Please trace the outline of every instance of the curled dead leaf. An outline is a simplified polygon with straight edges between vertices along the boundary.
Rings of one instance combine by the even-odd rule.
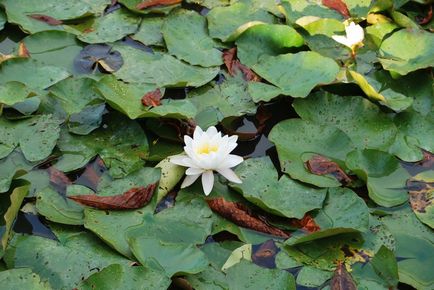
[[[73,200],[83,205],[105,210],[124,210],[135,209],[140,208],[144,206],[150,201],[157,186],[157,184],[155,183],[149,185],[145,187],[139,187],[133,188],[127,191],[122,194],[113,196],[101,196],[93,194],[89,195],[82,195],[68,196],[68,198]]]
[[[348,9],[346,3],[341,0],[322,0],[322,4],[325,6],[338,12],[343,16],[346,18],[349,18],[350,16],[349,10]]]
[[[320,230],[319,224],[318,226],[315,221],[309,214],[305,214],[305,215],[301,220],[295,219],[291,220],[291,226],[304,230],[310,233],[316,232]]]
[[[340,182],[343,184],[348,184],[352,182],[352,180],[340,167],[337,163],[330,160],[322,156],[318,155],[314,155],[311,159],[306,162],[306,164],[311,173],[318,175],[325,175],[330,174],[336,178]]]
[[[418,180],[410,179],[407,182],[407,187],[409,191],[409,199],[412,209],[417,212],[422,213],[426,213],[426,208],[432,204],[434,198],[432,193],[434,190],[434,182],[426,182]]]
[[[151,92],[147,93],[142,97],[141,101],[144,106],[151,106],[155,107],[161,105],[161,103],[160,101],[162,98],[163,97],[159,88],[157,88],[157,89]]]
[[[146,0],[136,5],[136,9],[140,10],[151,7],[156,6],[166,6],[178,4],[182,2],[182,0]]]
[[[342,263],[338,263],[337,267],[331,280],[330,285],[332,290],[357,290],[357,288],[351,276],[346,269],[345,265]]]
[[[67,194],[66,193],[66,189],[70,184],[71,186],[72,182],[66,174],[52,166],[46,169],[49,175],[50,184],[56,189],[56,191],[63,195]]]
[[[241,63],[237,58],[236,55],[237,50],[236,48],[232,48],[223,52],[223,59],[224,63],[226,66],[230,75],[232,76],[236,74],[237,72],[241,72],[243,75],[245,80],[248,81],[253,81],[257,82],[261,81],[261,78],[254,72],[249,68]]]
[[[254,216],[247,207],[239,203],[232,202],[226,201],[224,198],[208,199],[207,202],[212,211],[229,220],[239,226],[247,228],[268,234],[284,238],[289,238],[290,235],[282,230],[272,226],[268,224],[260,218]]]
[[[20,42],[18,48],[18,56],[21,57],[26,58],[30,57],[30,54],[27,48],[23,42]]]
[[[64,23],[60,20],[58,20],[50,16],[41,14],[31,14],[27,16],[29,17],[39,21],[46,23],[46,24],[54,26],[63,24]]]

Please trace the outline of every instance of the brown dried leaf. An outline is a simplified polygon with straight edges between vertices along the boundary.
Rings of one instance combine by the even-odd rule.
[[[277,254],[280,250],[276,245],[274,241],[273,240],[269,240],[259,245],[259,247],[253,246],[253,252],[251,256],[253,262],[258,265],[262,267],[271,268],[275,268],[276,264],[275,263],[275,259]]]
[[[350,14],[346,4],[341,0],[322,0],[322,4],[325,6],[338,12],[343,16],[346,18],[350,18]]]
[[[161,103],[160,101],[162,98],[163,97],[159,88],[157,88],[157,89],[144,95],[141,100],[142,104],[145,106],[151,106],[155,107],[161,105]]]
[[[340,263],[339,263],[330,282],[331,290],[357,290],[357,288],[351,276],[347,271],[344,264]]]
[[[23,42],[20,42],[18,48],[18,56],[21,57],[26,58],[30,57],[30,54],[27,48]]]
[[[222,198],[213,199],[207,200],[207,202],[212,211],[229,220],[239,226],[255,230],[261,232],[280,237],[285,238],[289,238],[290,235],[282,230],[272,226],[268,224],[259,218],[255,217],[248,208],[243,205],[239,203],[231,202],[227,201]]]
[[[181,0],[146,0],[136,5],[136,9],[140,10],[151,7],[156,6],[162,5],[163,6],[167,6],[181,3],[183,1]]]
[[[325,175],[330,174],[334,176],[337,180],[343,184],[348,184],[352,182],[352,179],[341,169],[337,163],[330,160],[322,156],[318,155],[314,155],[311,159],[306,162],[306,164],[311,173],[318,175]]]
[[[431,21],[433,14],[433,5],[430,5],[427,12],[426,16],[418,16],[416,17],[416,21],[417,21],[419,25],[423,25],[427,24]]]
[[[432,191],[434,191],[434,182],[425,182],[419,180],[409,179],[407,182],[407,187],[409,191],[409,199],[412,209],[417,212],[422,213],[426,213],[426,208],[432,204],[433,200],[431,196]]]
[[[291,221],[291,226],[304,230],[310,233],[316,232],[320,230],[319,224],[318,226],[315,221],[309,214],[305,214],[305,215],[301,220],[295,219]]]
[[[236,53],[237,49],[236,48],[232,48],[223,52],[223,60],[227,68],[230,75],[233,76],[239,71],[243,74],[245,80],[248,81],[253,81],[257,82],[261,81],[261,78],[249,68],[241,63],[236,57]]]
[[[63,172],[51,166],[52,167],[47,168],[47,171],[49,175],[50,183],[58,192],[62,194],[66,194],[66,189],[70,184],[71,186],[72,182],[67,175]]]
[[[61,25],[63,22],[60,20],[58,20],[50,16],[45,15],[41,14],[31,14],[27,16],[29,17],[39,21],[47,23],[49,25],[55,26],[57,25]]]
[[[151,199],[157,185],[156,183],[148,185],[147,187],[141,187],[133,188],[127,191],[122,194],[113,196],[99,196],[94,194],[88,195],[83,195],[69,196],[67,197],[83,205],[105,210],[124,210],[135,209],[140,208],[146,205]]]

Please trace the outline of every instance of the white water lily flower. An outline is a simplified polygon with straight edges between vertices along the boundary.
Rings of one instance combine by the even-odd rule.
[[[197,125],[192,138],[186,135],[184,139],[185,144],[184,149],[186,155],[178,155],[170,157],[170,161],[175,164],[187,167],[186,176],[180,188],[185,188],[192,184],[202,175],[202,184],[205,195],[209,195],[214,185],[214,171],[218,172],[231,182],[238,183],[243,183],[233,171],[231,168],[239,164],[243,161],[242,157],[230,153],[236,148],[238,136],[221,135],[214,126],[209,127],[205,132]]]
[[[345,27],[346,35],[346,36],[337,35],[333,35],[332,38],[336,41],[342,44],[351,48],[353,52],[356,47],[357,46],[363,42],[364,38],[364,32],[363,28],[359,25],[354,23],[355,22],[351,22],[348,26]]]

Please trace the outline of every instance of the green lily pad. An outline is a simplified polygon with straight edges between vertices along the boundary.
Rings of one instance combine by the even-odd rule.
[[[3,30],[4,28],[4,26],[7,20],[6,13],[5,15],[4,11],[1,11],[0,14],[0,30]]]
[[[113,74],[118,78],[126,82],[153,84],[158,87],[175,86],[201,86],[212,80],[217,74],[220,68],[216,67],[205,68],[196,66],[192,66],[182,62],[170,55],[158,52],[151,53],[142,51],[137,49],[125,46],[114,46],[120,52],[124,60],[124,65],[117,71]]]
[[[238,290],[257,289],[282,289],[295,290],[295,279],[290,273],[276,269],[270,269],[262,268],[246,260],[242,260],[241,262],[228,269],[226,278],[230,289]]]
[[[387,287],[396,287],[398,283],[398,268],[396,259],[394,253],[386,247],[382,246],[379,251],[378,251],[370,262],[377,274],[383,278]]]
[[[82,50],[82,46],[73,34],[62,31],[43,31],[28,36],[23,39],[23,42],[29,53],[32,59],[36,60],[42,64],[52,66],[60,67],[65,69],[70,73],[74,73],[73,64],[74,57]]]
[[[262,56],[257,64],[253,66],[253,70],[266,80],[282,89],[283,94],[298,98],[305,98],[315,86],[330,83],[335,79],[339,71],[339,67],[335,61],[330,58],[324,57],[317,53],[308,51],[310,52],[301,52],[294,54],[284,54],[277,56]],[[318,62],[323,65],[318,66]]]
[[[143,164],[142,158],[146,157],[148,150],[148,144],[146,136],[138,124],[134,121],[128,119],[120,115],[111,114],[110,118],[103,120],[103,125],[99,128],[88,135],[82,136],[71,134],[67,132],[63,129],[57,145],[64,154],[62,156],[55,165],[61,171],[68,172],[82,167],[90,161],[94,157],[98,155],[103,159],[105,164],[110,170],[111,175],[115,178],[123,177],[141,168]]]
[[[102,104],[98,104],[85,107],[81,112],[73,114],[69,117],[68,122],[68,128],[70,132],[75,134],[82,135],[86,135],[99,127],[100,127],[102,121],[102,117],[106,110],[105,103],[100,103]]]
[[[32,169],[34,165],[27,161],[21,151],[17,150],[13,151],[13,148],[10,154],[9,153],[0,160],[0,194],[8,191],[10,187],[12,180],[15,178],[23,175]]]
[[[418,289],[424,289],[428,290],[434,286],[434,279],[430,270],[434,267],[434,260],[427,258],[434,255],[434,241],[432,235],[432,231],[418,220],[410,208],[406,207],[381,218],[381,221],[388,227],[395,237],[396,241],[396,247],[395,256],[399,258],[398,265],[399,281],[410,285]]]
[[[193,11],[183,10],[178,10],[175,12],[170,14],[162,27],[163,36],[169,53],[193,65],[197,65],[205,67],[219,66],[223,63],[222,52],[216,48],[216,44],[210,36],[208,35],[206,27],[206,18]]]
[[[11,106],[24,101],[30,96],[32,95],[32,92],[23,83],[15,81],[10,81],[12,82],[7,82],[3,85],[0,85],[0,103],[2,103],[6,105]]]
[[[319,231],[309,234],[297,232],[284,243],[290,245],[294,245],[345,233],[356,232],[367,232],[369,225],[369,210],[363,199],[357,196],[352,190],[344,188],[332,188],[328,190],[328,194],[323,207],[314,218],[320,229]]]
[[[301,26],[311,35],[315,35],[319,34],[328,36],[329,37],[336,34],[341,34],[345,31],[345,27],[343,23],[337,19],[321,18],[317,19],[313,17],[313,18],[309,19],[308,17],[298,19],[297,24]]]
[[[301,18],[305,16],[311,16],[319,18],[327,18],[336,19],[342,21],[344,17],[336,11],[317,3],[314,3],[308,0],[284,0],[281,4],[285,12],[284,12],[286,19],[289,23],[294,23]]]
[[[62,25],[50,25],[42,21],[34,19],[28,16],[34,14],[45,15],[53,18],[57,20],[70,20],[94,14],[99,14],[103,12],[105,8],[110,2],[109,0],[99,0],[93,1],[81,0],[68,2],[64,1],[60,3],[55,0],[49,0],[45,1],[37,0],[33,0],[29,1],[25,0],[7,0],[3,2],[9,22],[18,24],[26,31],[32,33],[49,30],[63,30]]]
[[[333,276],[333,272],[323,270],[308,266],[306,266],[301,268],[300,272],[298,273],[296,282],[299,285],[307,287],[319,287],[322,285]]]
[[[132,11],[136,13],[145,14],[166,14],[170,13],[173,9],[179,6],[179,4],[169,5],[168,6],[164,5],[156,5],[143,9],[137,9],[136,6],[144,1],[142,0],[119,0],[118,2],[122,4],[127,8]]]
[[[49,239],[36,236],[20,235],[16,234],[5,254],[4,259],[9,268],[19,268],[26,267],[30,269],[41,277],[42,281],[47,281],[52,285],[59,289],[71,289],[77,287],[82,280],[95,273],[98,269],[102,269],[112,264],[122,264],[127,265],[130,261],[113,252],[108,248],[99,242],[99,240],[89,233],[65,229],[61,236],[57,235],[59,242]]]
[[[415,70],[431,66],[434,62],[434,35],[423,30],[413,29],[403,29],[394,33],[388,38],[383,41],[380,48],[380,61],[384,68],[384,69],[396,72],[402,75],[405,75]]]
[[[304,43],[304,39],[296,30],[289,26],[277,24],[259,24],[248,29],[236,40],[237,50],[237,56],[243,64],[251,67],[254,66],[262,55],[276,56],[289,51],[287,50],[292,47],[301,47]]]
[[[320,92],[310,96],[305,99],[298,99],[294,101],[293,105],[296,111],[303,120],[315,122],[324,125],[334,126],[346,133],[356,147],[361,148],[373,148],[383,150],[387,150],[394,141],[397,130],[391,119],[386,114],[382,113],[376,105],[361,97],[342,97],[328,93]]]
[[[0,119],[1,126],[2,130],[0,142],[7,145],[5,153],[11,152],[15,147],[19,145],[26,159],[32,162],[43,160],[49,156],[56,144],[60,132],[59,123],[52,115],[42,115],[21,121],[8,121],[4,119]]]
[[[232,188],[238,191],[248,200],[271,213],[291,218],[301,219],[306,212],[314,209],[321,208],[326,195],[326,190],[310,188],[289,178],[285,175],[278,179],[278,175],[271,161],[267,156],[262,158],[256,158],[248,159],[236,168],[235,172],[243,182],[242,184],[230,184]]]
[[[237,37],[250,27],[263,23],[275,23],[275,18],[265,10],[261,9],[257,9],[249,3],[249,4],[241,2],[237,2],[225,7],[217,7],[211,10],[207,17],[209,33],[211,37],[219,39],[226,42],[235,40]]]
[[[140,23],[140,18],[134,14],[125,9],[118,9],[110,13],[91,19],[86,22],[75,25],[65,26],[66,31],[76,34],[78,39],[87,43],[100,43],[117,41],[127,35],[135,33]]]
[[[269,140],[276,145],[280,163],[283,171],[295,179],[321,187],[336,187],[341,185],[335,178],[324,175],[323,176],[310,173],[304,163],[312,157],[312,154],[318,154],[331,159],[342,166],[347,153],[351,152],[354,146],[348,136],[340,130],[334,127],[321,125],[308,121],[297,119],[289,119],[281,122],[274,126],[269,136]]]
[[[106,289],[118,289],[126,287],[129,289],[167,289],[171,283],[170,279],[162,273],[154,270],[148,269],[142,266],[128,266],[120,264],[112,264],[99,272],[91,275],[76,288],[81,290]]]
[[[0,69],[0,84],[4,84],[8,82],[15,81],[21,82],[31,89],[44,89],[68,77],[69,73],[65,69],[58,67],[46,65],[38,61],[31,59],[22,59],[16,58],[14,59],[10,59],[3,63]]]
[[[137,32],[133,35],[131,37],[136,40],[148,46],[164,46],[164,42],[163,35],[161,30],[163,25],[166,18],[157,16],[155,17],[151,17],[143,18],[139,28]]]
[[[238,74],[233,77],[226,76],[226,80],[219,84],[215,83],[193,90],[188,94],[188,98],[196,107],[199,114],[211,108],[218,111],[219,121],[220,121],[224,118],[229,117],[240,116],[246,114],[251,114],[256,111],[256,107],[251,98],[247,90],[247,83],[243,78],[241,74]]]
[[[40,276],[32,272],[31,269],[25,268],[19,269],[12,269],[0,272],[0,283],[4,286],[2,286],[4,290],[26,289],[39,290],[48,290],[52,289],[48,283],[42,282]]]
[[[401,204],[408,200],[408,196],[406,186],[406,182],[410,175],[405,169],[401,167],[397,158],[385,152],[371,149],[367,149],[365,150],[357,150],[348,154],[346,162],[347,166],[356,174],[366,182],[370,198],[379,205],[389,207]]]

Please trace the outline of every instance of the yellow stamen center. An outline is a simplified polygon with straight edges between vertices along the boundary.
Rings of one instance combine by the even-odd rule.
[[[216,145],[211,145],[207,143],[205,143],[198,147],[197,152],[199,154],[210,154],[212,152],[217,152],[218,150],[218,146]]]

